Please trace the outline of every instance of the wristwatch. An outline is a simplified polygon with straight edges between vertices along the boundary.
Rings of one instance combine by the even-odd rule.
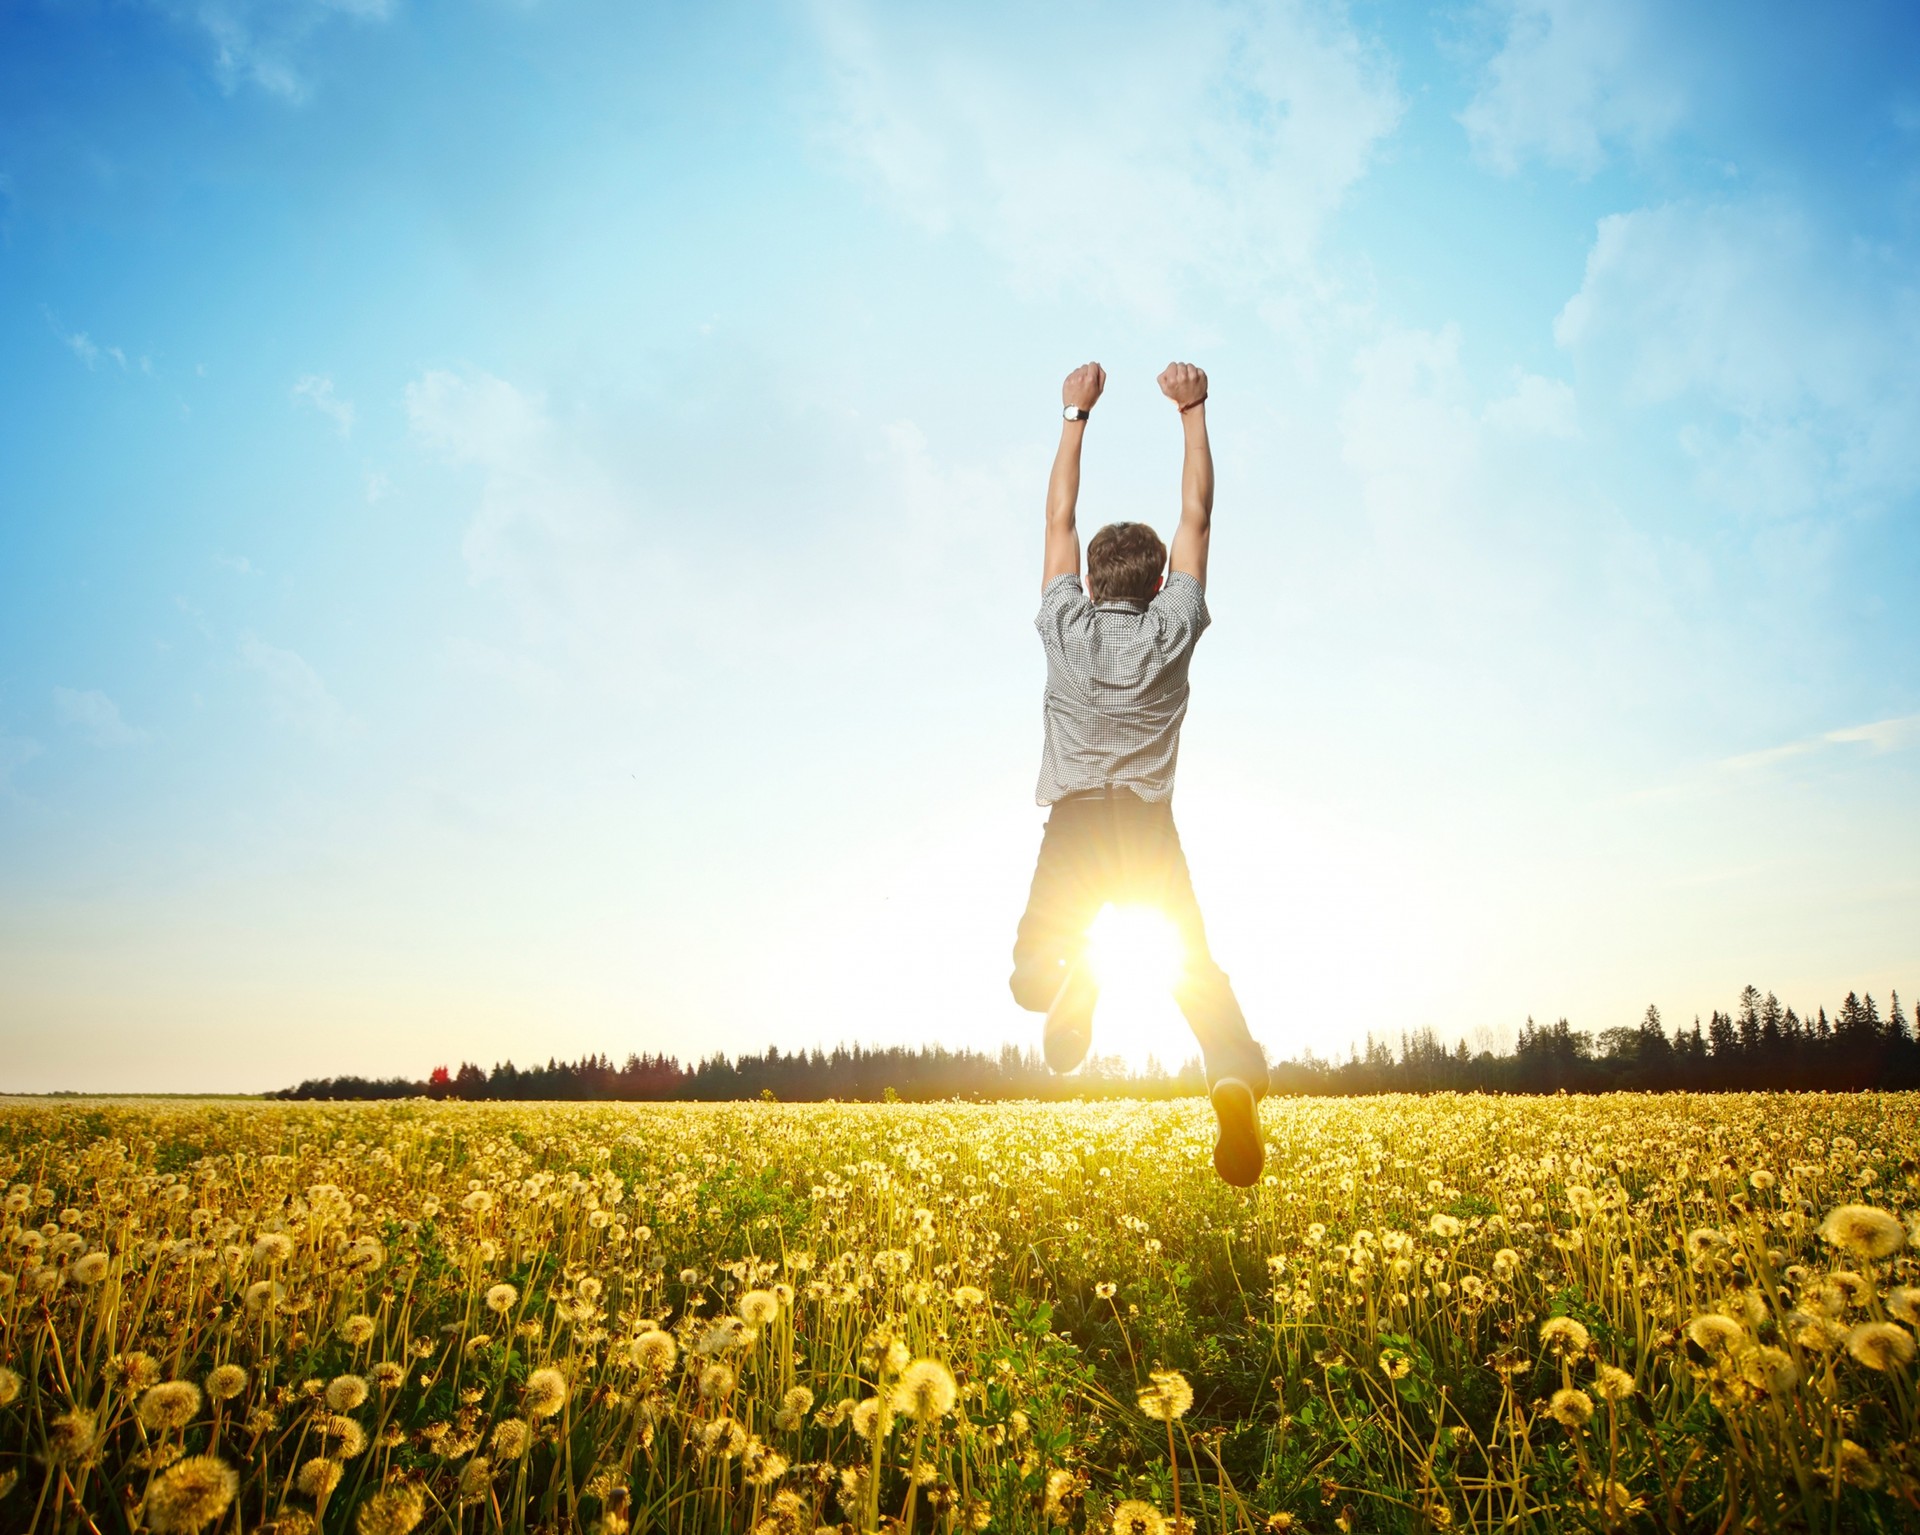
[[[1085,421],[1090,417],[1090,409],[1070,405],[1063,408],[1063,419],[1068,422]]]

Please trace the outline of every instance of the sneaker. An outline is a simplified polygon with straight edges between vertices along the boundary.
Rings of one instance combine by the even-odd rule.
[[[1251,1088],[1239,1078],[1223,1077],[1214,1083],[1209,1094],[1219,1127],[1213,1158],[1217,1172],[1229,1185],[1248,1188],[1258,1181],[1264,1164],[1264,1145],[1259,1123],[1256,1098]]]
[[[1043,1051],[1048,1064],[1055,1073],[1070,1073],[1084,1061],[1091,1043],[1093,1009],[1098,997],[1098,987],[1082,965],[1074,964],[1068,971],[1046,1015],[1043,1030]]]

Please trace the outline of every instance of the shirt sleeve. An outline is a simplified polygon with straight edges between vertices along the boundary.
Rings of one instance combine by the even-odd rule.
[[[1210,624],[1211,620],[1202,584],[1190,574],[1180,571],[1171,571],[1160,590],[1152,600],[1151,609],[1162,629],[1176,646],[1191,645]]]
[[[1091,606],[1077,574],[1066,573],[1055,577],[1044,589],[1040,609],[1036,617],[1036,626],[1044,634],[1055,632],[1076,616]]]

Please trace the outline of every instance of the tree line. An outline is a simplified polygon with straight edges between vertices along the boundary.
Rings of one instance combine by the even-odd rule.
[[[1873,997],[1850,993],[1831,1020],[1823,1006],[1807,1018],[1748,985],[1734,1010],[1670,1033],[1654,1005],[1635,1026],[1603,1029],[1597,1036],[1571,1027],[1565,1017],[1547,1026],[1528,1019],[1511,1052],[1471,1051],[1463,1038],[1450,1049],[1430,1028],[1404,1033],[1398,1047],[1372,1036],[1344,1060],[1322,1060],[1310,1054],[1272,1066],[1272,1091],[1306,1096],[1447,1090],[1528,1093],[1616,1091],[1845,1090],[1920,1088],[1920,1043],[1895,991],[1884,1015]],[[266,1096],[289,1100],[365,1099],[711,1101],[769,1098],[788,1101],[837,1101],[1187,1096],[1205,1090],[1197,1058],[1174,1070],[1131,1072],[1116,1058],[1096,1056],[1070,1078],[1052,1074],[1037,1050],[1006,1046],[998,1054],[933,1046],[869,1048],[843,1045],[834,1049],[709,1057],[688,1065],[671,1056],[630,1054],[620,1066],[603,1054],[522,1068],[507,1060],[486,1070],[472,1063],[435,1068],[426,1079],[342,1077],[309,1080]]]

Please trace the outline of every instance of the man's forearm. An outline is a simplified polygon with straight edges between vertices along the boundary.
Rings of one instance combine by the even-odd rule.
[[[1061,436],[1049,480],[1046,508],[1046,517],[1049,527],[1073,528],[1075,521],[1080,478],[1081,452],[1087,423],[1083,420],[1063,423]]]
[[[1182,478],[1182,521],[1205,529],[1210,524],[1214,493],[1214,471],[1205,416],[1206,405],[1201,403],[1182,413],[1181,418],[1185,444]]]

